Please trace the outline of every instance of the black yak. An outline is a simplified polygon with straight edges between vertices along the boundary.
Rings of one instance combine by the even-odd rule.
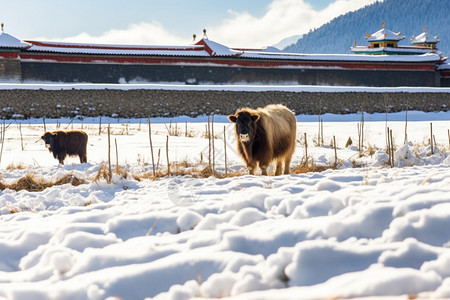
[[[87,145],[88,137],[85,132],[76,130],[71,131],[61,131],[45,132],[41,137],[42,140],[44,140],[46,146],[53,155],[55,159],[58,159],[59,163],[64,164],[64,161],[67,155],[72,156],[79,156],[81,163],[87,163]]]

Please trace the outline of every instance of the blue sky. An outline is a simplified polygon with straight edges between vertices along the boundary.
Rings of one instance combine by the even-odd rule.
[[[200,37],[206,27],[208,38],[232,47],[262,47],[274,44],[286,37],[306,33],[311,29],[318,27],[341,14],[357,9],[374,2],[376,0],[228,0],[224,1],[202,0],[130,0],[126,1],[110,0],[80,0],[74,1],[52,0],[23,0],[19,1],[2,1],[0,8],[0,22],[4,23],[6,32],[20,39],[34,39],[73,42],[132,44],[184,45],[192,42],[193,33]]]

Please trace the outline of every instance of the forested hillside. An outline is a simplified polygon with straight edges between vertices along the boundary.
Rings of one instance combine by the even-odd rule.
[[[426,26],[426,31],[431,34],[439,36],[440,42],[436,45],[446,56],[450,56],[450,10],[450,0],[384,0],[365,7],[357,11],[348,13],[334,19],[328,23],[306,34],[294,44],[283,49],[283,52],[312,53],[350,53],[349,49],[353,44],[354,40],[360,45],[369,45],[365,38],[366,32],[373,33],[382,28],[382,21],[386,22],[386,28],[394,32],[401,32],[406,38],[399,43],[399,45],[409,45],[412,35],[416,36],[423,32],[423,27]]]

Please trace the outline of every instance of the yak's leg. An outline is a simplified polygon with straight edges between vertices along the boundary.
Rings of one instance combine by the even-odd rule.
[[[60,164],[64,165],[64,161],[66,154],[65,152],[60,152],[58,155],[58,159]]]
[[[79,159],[80,159],[80,163],[86,163],[87,161],[87,157],[86,152],[81,151],[81,152],[78,153]]]
[[[276,169],[275,176],[277,176],[282,174],[282,166],[283,168],[282,162],[281,160],[277,160],[276,163]]]
[[[253,163],[249,163],[247,164],[247,168],[249,171],[250,175],[254,175],[256,167],[256,163],[252,162]]]
[[[80,161],[80,163],[86,163],[87,161],[87,156],[82,154],[79,155]]]
[[[290,156],[286,156],[285,158],[284,165],[284,174],[289,174],[290,172],[290,168],[291,158]]]
[[[261,163],[260,161],[261,175],[268,175],[267,173],[267,169],[269,164],[267,163]]]

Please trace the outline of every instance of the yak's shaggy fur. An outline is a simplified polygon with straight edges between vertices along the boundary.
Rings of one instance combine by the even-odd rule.
[[[88,136],[85,132],[76,130],[70,131],[61,131],[45,132],[41,137],[44,141],[46,146],[53,155],[55,159],[58,159],[59,163],[64,164],[64,161],[67,155],[72,156],[79,156],[81,163],[87,163],[87,146]]]
[[[282,105],[268,105],[267,107],[254,109],[248,108],[243,108],[239,110],[233,115],[229,115],[228,119],[235,124],[235,131],[237,143],[237,149],[249,169],[250,174],[254,174],[258,164],[261,169],[263,175],[267,175],[267,167],[274,161],[276,161],[276,168],[275,175],[288,174],[290,171],[290,164],[292,156],[295,150],[296,136],[296,117],[289,109]]]

